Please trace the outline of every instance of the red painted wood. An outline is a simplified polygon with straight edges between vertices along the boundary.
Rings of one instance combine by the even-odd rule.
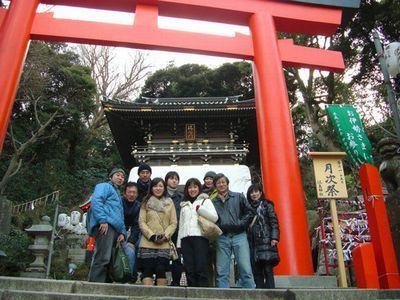
[[[386,206],[384,201],[379,172],[375,166],[364,163],[361,167],[359,171],[363,196],[368,218],[368,222],[375,255],[375,260],[377,265],[380,287],[384,289],[395,288],[400,288],[400,281],[399,272],[388,219],[386,211]]]
[[[261,164],[263,183],[266,196],[274,202],[280,224],[281,236],[279,247],[281,262],[276,269],[276,274],[305,275],[313,275],[311,253],[303,190],[296,148],[286,84],[279,52],[277,36],[272,16],[265,13],[253,14],[250,20],[250,27],[253,35],[254,51],[254,71],[256,99],[256,111]]]
[[[352,250],[352,254],[356,279],[357,288],[362,288],[379,289],[379,284],[378,273],[376,264],[374,251],[372,243],[365,243],[356,247]]]
[[[17,89],[24,60],[26,55],[30,34],[31,28],[39,0],[13,0],[5,16],[3,11],[2,23],[0,29],[0,150],[2,150],[5,136]]]

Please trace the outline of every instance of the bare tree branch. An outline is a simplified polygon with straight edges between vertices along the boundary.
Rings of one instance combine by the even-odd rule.
[[[132,99],[139,90],[141,81],[148,75],[150,66],[145,63],[145,55],[141,52],[137,51],[125,65],[124,70],[118,70],[116,62],[117,54],[111,47],[81,45],[79,48],[82,61],[87,66],[91,68],[91,75],[96,84],[96,93],[94,100],[96,107],[93,112],[93,116],[88,120],[88,126],[90,131],[89,136],[89,141],[98,135],[96,131],[106,124],[106,120],[102,106],[101,101],[102,96],[113,99],[121,99],[125,100]]]
[[[48,137],[43,137],[44,132],[49,126],[58,114],[59,110],[57,110],[47,119],[45,123],[41,123],[36,111],[35,113],[35,118],[39,126],[36,131],[32,132],[32,136],[26,141],[24,143],[20,143],[20,147],[17,147],[16,142],[11,124],[9,130],[14,150],[14,152],[12,155],[7,168],[0,182],[0,194],[3,194],[6,186],[10,179],[17,174],[20,169],[22,165],[22,156],[26,150],[40,139]],[[54,131],[51,135],[55,135]],[[38,104],[36,100],[35,105]]]

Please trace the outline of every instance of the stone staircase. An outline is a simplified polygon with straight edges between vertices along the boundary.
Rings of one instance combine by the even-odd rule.
[[[229,289],[203,288],[171,287],[146,287],[141,285],[121,284],[110,284],[92,283],[81,281],[53,280],[12,277],[0,277],[0,300],[20,300],[24,299],[35,300],[89,300],[127,299],[131,300],[138,299],[161,299],[165,300],[174,299],[190,299],[194,300],[207,299],[252,299],[256,300],[260,299],[314,299],[328,300],[333,299],[400,299],[400,290],[376,290],[327,288],[323,289],[319,288],[294,288],[269,290]]]

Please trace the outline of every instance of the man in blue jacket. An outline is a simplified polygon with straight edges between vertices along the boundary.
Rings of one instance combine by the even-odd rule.
[[[89,234],[95,237],[95,247],[93,259],[89,275],[89,281],[94,282],[107,282],[107,273],[108,267],[111,262],[112,252],[116,241],[123,241],[126,236],[126,231],[124,221],[124,213],[119,188],[124,183],[125,177],[125,173],[123,169],[119,168],[113,168],[109,175],[110,181],[103,183],[97,184],[92,195],[91,214],[89,224]]]
[[[216,282],[216,286],[222,288],[229,288],[230,263],[232,251],[236,259],[239,271],[239,281],[244,288],[255,288],[250,259],[250,254],[246,231],[253,217],[253,211],[243,194],[229,191],[229,180],[225,175],[220,173],[214,177],[214,184],[218,194],[212,201],[218,214],[218,218],[217,224],[224,233],[217,239],[216,248],[216,269],[217,273]]]

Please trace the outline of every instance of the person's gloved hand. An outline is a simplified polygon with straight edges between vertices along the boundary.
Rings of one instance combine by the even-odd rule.
[[[164,234],[160,234],[162,235],[157,235],[155,243],[160,244],[165,243],[163,242],[167,241],[167,239]]]

